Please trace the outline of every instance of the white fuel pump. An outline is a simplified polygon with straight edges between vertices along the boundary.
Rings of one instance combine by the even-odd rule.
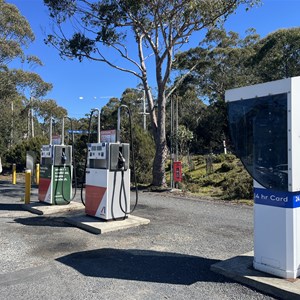
[[[126,218],[128,214],[132,212],[130,209],[130,170],[129,165],[130,151],[130,147],[129,143],[122,143],[119,141],[120,131],[120,110],[123,105],[118,109],[118,118],[117,141],[114,143],[101,142],[100,122],[101,110],[97,109],[98,113],[98,142],[88,144],[88,152],[86,174],[85,210],[86,214],[91,216],[100,218],[104,220],[114,220]]]

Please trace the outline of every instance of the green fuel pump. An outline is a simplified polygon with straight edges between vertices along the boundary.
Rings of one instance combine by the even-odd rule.
[[[41,149],[40,174],[40,178],[38,194],[38,198],[40,202],[44,202],[53,205],[60,205],[69,204],[72,198],[72,177],[73,173],[72,158],[72,146],[68,145],[64,145],[64,118],[62,122],[62,126],[61,145],[52,145],[52,119],[51,117],[50,124],[50,141],[49,145],[43,145]]]

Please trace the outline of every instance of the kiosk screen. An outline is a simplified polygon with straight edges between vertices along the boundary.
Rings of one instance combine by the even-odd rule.
[[[278,94],[250,99],[228,102],[228,108],[229,122],[231,137],[235,146],[236,153],[239,157],[252,177],[260,184],[266,188],[288,191],[288,170],[287,137],[287,94]]]

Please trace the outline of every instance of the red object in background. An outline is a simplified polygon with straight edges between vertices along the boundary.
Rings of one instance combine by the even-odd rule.
[[[181,161],[177,161],[173,162],[173,177],[175,182],[181,182],[182,180],[182,165]]]

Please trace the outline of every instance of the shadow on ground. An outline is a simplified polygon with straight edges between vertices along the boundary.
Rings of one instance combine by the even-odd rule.
[[[11,186],[13,187],[6,188],[2,186],[0,188],[0,195],[1,195],[5,197],[12,198],[18,198],[23,194],[25,193],[25,187],[15,186]]]
[[[20,204],[4,203],[0,203],[0,211],[24,211],[24,210],[21,203]]]
[[[14,219],[14,221],[20,224],[27,226],[32,226],[59,227],[74,227],[68,224],[64,222],[65,218],[64,216],[58,217],[57,216],[53,217],[47,216],[48,217],[42,216],[37,216],[33,217],[25,218],[20,218]]]
[[[15,184],[9,183],[10,182],[0,180],[0,196],[4,196],[3,197],[8,199],[5,200],[11,200],[11,198],[16,198],[20,199],[20,197],[24,196],[25,192],[25,184],[23,183],[19,183]],[[33,183],[31,186],[31,195],[33,196],[37,194],[37,185],[36,187]]]
[[[56,259],[60,262],[75,269],[86,276],[95,277],[112,278],[150,282],[164,283],[185,285],[189,285],[198,281],[217,282],[227,282],[224,277],[210,271],[210,266],[219,261],[195,256],[174,253],[145,250],[125,250],[106,248],[89,251],[78,252]]]

